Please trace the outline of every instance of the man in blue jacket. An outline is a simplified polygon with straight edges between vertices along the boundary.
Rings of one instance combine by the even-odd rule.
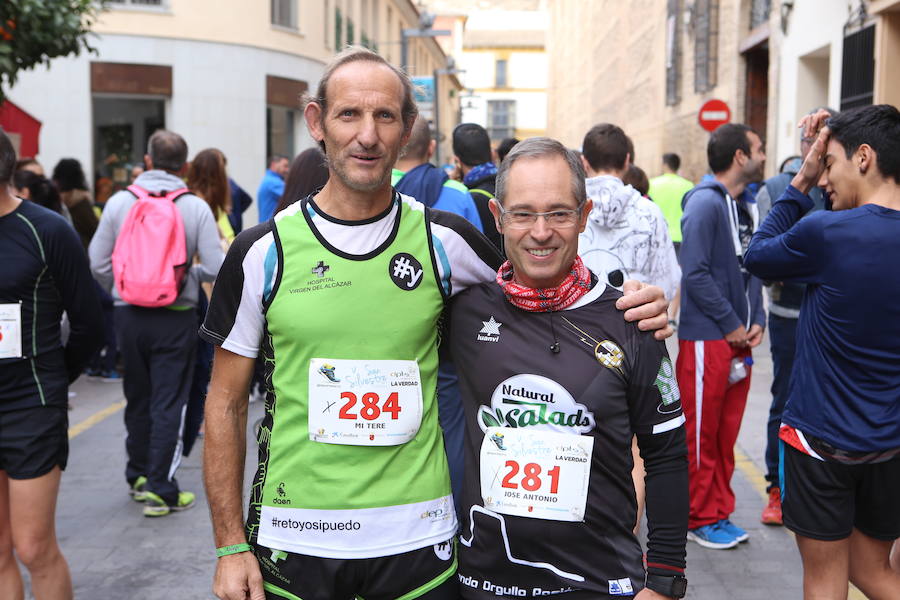
[[[900,274],[896,262],[900,252],[900,112],[893,106],[879,104],[845,112],[830,119],[824,110],[807,119],[805,136],[819,134],[801,169],[771,211],[747,251],[745,264],[754,274],[767,279],[807,282],[798,325],[795,364],[780,433],[782,464],[781,486],[784,524],[794,532],[803,561],[805,598],[847,598],[848,578],[869,598],[898,598],[900,575],[888,566],[892,543],[900,537],[900,316]],[[808,193],[818,182],[834,208],[802,218],[814,203]]]
[[[744,124],[725,124],[710,136],[707,149],[709,164],[715,179],[701,183],[685,195],[682,222],[683,239],[680,256],[682,271],[682,301],[679,332],[679,352],[676,369],[687,425],[691,501],[688,538],[705,547],[717,549],[731,548],[748,539],[748,534],[729,520],[735,506],[735,497],[730,485],[734,467],[733,449],[740,427],[750,385],[751,349],[761,343],[765,321],[761,292],[761,282],[742,269],[742,260],[757,220],[756,207],[746,189],[749,183],[761,181],[765,159],[762,142],[758,134]]]
[[[284,191],[285,181],[290,165],[289,159],[281,154],[269,157],[267,169],[257,191],[258,213],[259,223],[267,221],[272,217],[279,200]]]

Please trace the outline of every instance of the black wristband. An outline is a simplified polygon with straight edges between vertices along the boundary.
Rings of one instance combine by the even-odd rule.
[[[659,575],[648,574],[646,580],[646,587],[660,594],[674,598],[682,598],[685,596],[687,587],[687,579],[682,575],[663,576]]]

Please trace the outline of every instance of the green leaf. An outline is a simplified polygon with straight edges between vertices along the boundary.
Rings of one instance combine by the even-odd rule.
[[[500,421],[493,415],[487,407],[481,406],[479,409],[479,416],[483,424],[487,427],[498,427],[502,425]]]

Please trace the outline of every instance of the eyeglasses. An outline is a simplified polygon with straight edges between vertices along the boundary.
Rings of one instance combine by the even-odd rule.
[[[576,209],[565,209],[546,212],[514,211],[509,211],[498,205],[500,212],[500,220],[503,225],[511,229],[530,229],[537,221],[539,217],[543,217],[548,226],[554,228],[571,228],[578,224],[581,211],[584,203],[580,203]]]

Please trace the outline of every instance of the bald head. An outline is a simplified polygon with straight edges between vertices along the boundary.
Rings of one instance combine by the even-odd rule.
[[[403,150],[402,156],[405,160],[423,162],[428,160],[432,151],[431,144],[433,137],[431,129],[427,120],[420,116],[415,122],[412,129],[409,140]]]

